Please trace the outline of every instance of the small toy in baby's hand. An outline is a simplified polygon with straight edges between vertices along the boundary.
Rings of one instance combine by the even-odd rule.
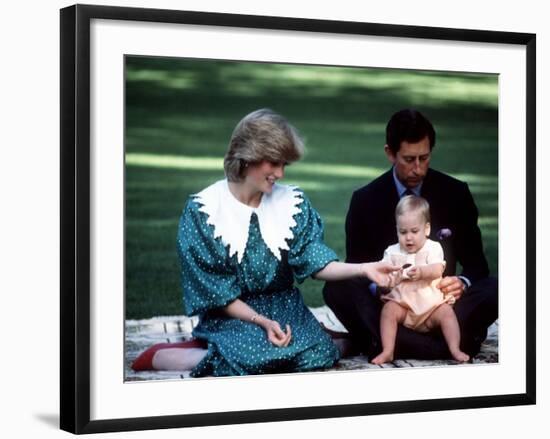
[[[413,264],[407,263],[402,266],[402,279],[410,279],[408,275],[408,273],[409,269],[413,266],[411,265]]]

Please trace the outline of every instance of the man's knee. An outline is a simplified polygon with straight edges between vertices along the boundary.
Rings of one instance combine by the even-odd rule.
[[[325,283],[322,290],[323,297],[325,302],[328,303],[330,300],[332,296],[332,290],[331,283],[329,282],[325,282]]]
[[[484,312],[488,312],[491,314],[496,313],[498,309],[498,280],[494,277],[488,277],[475,282],[466,290],[464,294],[457,303],[455,307],[458,315],[464,313],[468,314],[477,310]]]
[[[474,294],[481,294],[489,300],[498,300],[498,279],[493,276],[481,279],[473,283],[471,287],[467,290],[466,294],[471,291],[473,295]]]
[[[331,303],[337,303],[341,302],[352,303],[359,301],[365,297],[365,295],[369,295],[368,287],[365,283],[357,281],[353,279],[347,280],[326,282],[323,289],[323,296],[326,303],[330,306]]]
[[[342,295],[345,294],[346,289],[341,287],[340,282],[326,282],[324,286],[322,291],[324,300],[326,304],[330,307],[332,307]]]
[[[368,284],[351,279],[346,281],[330,282],[326,283],[323,290],[323,296],[326,303],[346,327],[350,324],[354,326],[369,326],[377,325],[382,304],[377,298],[371,295],[368,289]]]
[[[495,320],[498,316],[498,279],[495,277],[487,277],[476,282],[470,287],[472,291],[467,291],[466,294],[471,294],[475,296],[473,302],[477,304],[481,311],[489,315]]]
[[[486,283],[485,290],[487,291],[486,296],[487,294],[487,300],[491,302],[491,304],[498,308],[498,279],[495,277],[489,277],[486,279]]]

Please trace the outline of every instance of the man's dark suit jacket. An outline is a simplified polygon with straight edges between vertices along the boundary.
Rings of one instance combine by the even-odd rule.
[[[431,239],[438,241],[437,235],[440,230],[446,228],[451,230],[452,235],[440,242],[443,246],[446,263],[445,276],[455,275],[457,262],[461,263],[463,270],[461,274],[472,282],[488,276],[489,272],[483,249],[480,230],[477,224],[478,211],[467,184],[430,168],[422,183],[421,194],[430,204],[431,222]],[[360,189],[353,193],[346,221],[346,242],[347,262],[370,262],[382,259],[384,250],[390,245],[397,242],[395,212],[398,196],[393,177],[393,170],[390,170]]]

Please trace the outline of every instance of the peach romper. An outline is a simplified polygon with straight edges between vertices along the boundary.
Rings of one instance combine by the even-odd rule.
[[[385,302],[390,301],[395,301],[408,310],[404,323],[404,326],[420,332],[428,332],[429,330],[425,323],[434,310],[442,304],[448,302],[453,303],[453,297],[449,295],[445,296],[436,286],[442,278],[438,278],[431,281],[422,279],[417,281],[402,279],[389,293],[382,295],[381,299]],[[385,250],[383,260],[398,266],[409,264],[418,266],[439,263],[445,264],[443,249],[439,243],[428,239],[422,249],[415,253],[408,253],[401,249],[398,243],[390,246]]]

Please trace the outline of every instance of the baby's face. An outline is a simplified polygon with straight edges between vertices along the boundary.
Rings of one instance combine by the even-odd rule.
[[[416,253],[423,247],[430,232],[430,224],[425,221],[423,215],[415,211],[408,211],[397,217],[397,227],[398,241],[402,249],[408,253]]]

